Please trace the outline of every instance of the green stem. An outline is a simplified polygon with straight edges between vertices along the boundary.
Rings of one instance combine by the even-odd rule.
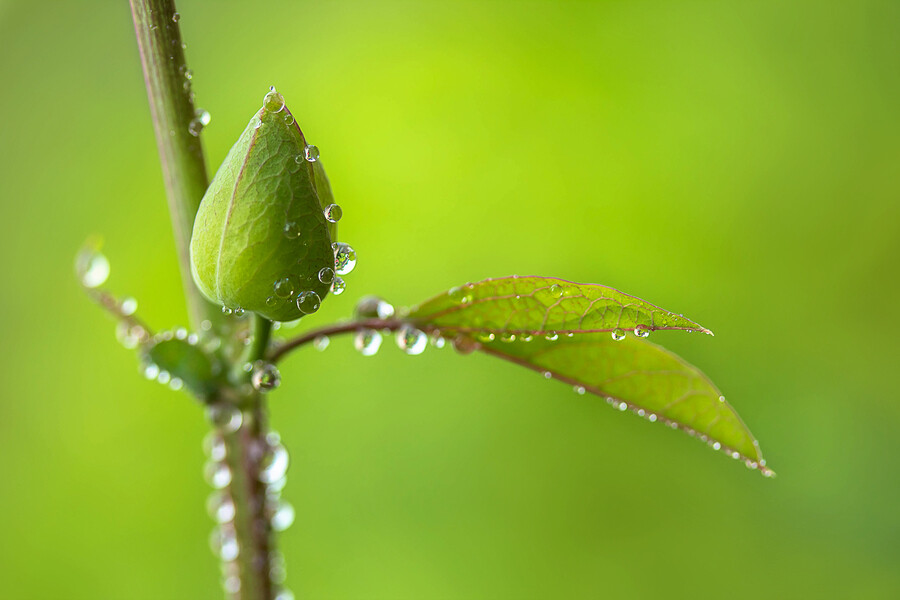
[[[202,321],[207,320],[220,333],[226,333],[227,325],[219,308],[203,297],[192,281],[189,252],[192,227],[198,208],[209,182],[200,137],[192,134],[189,128],[195,114],[188,69],[185,60],[177,14],[173,0],[130,0],[134,24],[168,201],[180,266],[182,282],[187,301],[191,327],[199,332]]]
[[[185,62],[177,13],[173,0],[130,0],[136,34],[169,206],[191,326],[195,330],[208,330],[225,342],[234,343],[235,321],[225,319],[218,307],[205,299],[192,281],[189,248],[194,219],[209,182],[199,136],[191,133],[191,122],[195,116],[189,73]],[[277,591],[270,578],[274,538],[266,511],[266,487],[259,478],[266,447],[266,412],[263,398],[244,381],[232,387],[223,387],[209,403],[223,410],[243,409],[242,425],[235,432],[223,434],[226,450],[225,462],[230,468],[232,479],[228,489],[235,507],[234,519],[228,526],[233,528],[240,552],[232,564],[238,571],[241,600],[272,600]],[[263,358],[272,324],[255,323],[254,339],[248,351],[250,357]]]

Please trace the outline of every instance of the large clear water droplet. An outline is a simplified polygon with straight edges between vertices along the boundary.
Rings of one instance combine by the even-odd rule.
[[[624,330],[620,328],[616,328],[611,332],[611,336],[614,341],[621,341],[627,336]]]
[[[335,258],[335,270],[338,275],[346,275],[353,271],[356,265],[357,259],[356,251],[352,247],[345,243],[335,242],[332,246]]]
[[[304,149],[304,159],[309,162],[316,162],[320,155],[319,149],[313,145],[307,145]]]
[[[355,334],[354,341],[355,348],[364,356],[371,356],[377,353],[382,343],[382,336],[380,332],[370,329],[361,329]]]
[[[284,108],[285,104],[283,96],[280,94],[272,87],[269,93],[266,94],[264,98],[264,107],[266,111],[274,113],[280,112]]]
[[[641,338],[645,338],[649,336],[651,330],[647,326],[643,325],[637,325],[634,330],[634,335]]]
[[[427,345],[428,341],[427,335],[422,331],[415,328],[410,325],[404,325],[396,332],[395,337],[398,347],[407,354],[412,355],[419,355],[424,351]]]
[[[333,269],[329,267],[323,267],[318,273],[318,278],[321,283],[326,284],[330,284],[334,281],[335,273]]]
[[[299,285],[297,276],[291,275],[287,275],[276,281],[273,286],[275,296],[279,298],[289,298],[296,292]]]
[[[324,215],[327,221],[331,223],[337,223],[342,217],[342,210],[340,206],[336,204],[329,204],[324,210]]]
[[[251,377],[251,383],[255,389],[264,392],[277,388],[281,382],[281,376],[279,370],[274,364],[266,362],[259,362],[254,367]]]
[[[325,335],[319,335],[314,338],[313,343],[314,348],[320,352],[325,350],[329,346],[330,342],[330,338]]]
[[[318,310],[321,304],[321,300],[318,294],[314,291],[304,291],[298,295],[296,302],[298,309],[305,314],[313,314]]]

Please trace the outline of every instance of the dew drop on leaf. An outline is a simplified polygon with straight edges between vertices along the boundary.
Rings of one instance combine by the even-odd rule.
[[[635,336],[642,338],[648,337],[650,333],[650,329],[643,325],[638,325],[634,330]]]
[[[327,221],[331,223],[337,223],[342,217],[342,210],[340,206],[336,204],[329,204],[324,210],[324,215]]]
[[[281,298],[290,298],[297,290],[298,286],[298,278],[293,275],[287,275],[276,281],[273,286],[273,290],[276,297]]]
[[[314,291],[303,291],[297,296],[296,303],[299,310],[305,314],[313,314],[318,310],[321,304],[321,300],[318,294]]]
[[[284,109],[285,103],[283,96],[276,91],[272,86],[270,92],[265,95],[263,105],[266,111],[276,113]]]
[[[357,259],[356,251],[352,247],[345,243],[335,242],[332,246],[335,258],[335,270],[338,275],[346,275],[353,271],[356,265]]]
[[[335,273],[333,269],[329,267],[323,267],[318,274],[318,278],[321,283],[325,284],[329,284],[333,282],[335,275]]]
[[[228,486],[231,482],[232,478],[232,474],[227,464],[215,461],[208,461],[204,466],[204,478],[209,485],[215,489],[222,489]]]
[[[624,339],[626,335],[623,329],[618,328],[611,331],[611,336],[614,341],[620,341]]]
[[[301,233],[300,225],[296,222],[291,221],[286,223],[283,229],[284,234],[287,238],[291,239],[295,239],[299,237]]]
[[[313,145],[307,145],[304,149],[304,159],[309,162],[316,162],[320,155],[319,149]]]
[[[277,434],[270,433],[267,437],[267,441],[269,446],[268,450],[262,459],[260,466],[259,480],[263,483],[273,483],[281,479],[285,476],[289,463],[289,456],[287,451]]]
[[[235,506],[233,500],[226,491],[216,490],[208,497],[206,506],[208,514],[217,523],[227,523],[233,521],[235,514]]]
[[[287,529],[293,524],[295,517],[295,511],[292,505],[286,501],[280,499],[270,520],[270,522],[273,530],[279,532],[285,531]]]
[[[108,259],[98,250],[91,248],[86,249],[79,253],[76,262],[76,268],[82,284],[88,288],[96,288],[104,284],[108,278],[110,273],[110,265]]]

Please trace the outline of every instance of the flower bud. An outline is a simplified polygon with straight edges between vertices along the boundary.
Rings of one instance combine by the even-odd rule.
[[[281,96],[273,89],[228,154],[205,193],[195,219],[191,243],[191,261],[194,280],[203,294],[212,301],[222,305],[225,311],[251,310],[273,321],[291,321],[316,311],[329,289],[330,280],[319,276],[323,269],[334,269],[333,237],[337,225],[326,220],[322,201],[332,204],[330,188],[318,158],[318,150],[308,144]],[[320,186],[327,197],[321,201],[317,190]]]

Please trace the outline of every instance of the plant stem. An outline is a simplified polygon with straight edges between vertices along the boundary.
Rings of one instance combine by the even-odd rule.
[[[189,75],[185,60],[177,14],[173,0],[130,0],[135,30],[163,174],[180,266],[182,283],[187,301],[191,327],[199,332],[202,320],[208,320],[220,334],[227,324],[218,307],[203,297],[192,281],[189,251],[193,223],[201,200],[209,183],[200,138],[190,132],[189,127],[195,115]]]
[[[218,307],[205,299],[192,281],[189,251],[193,223],[202,198],[209,183],[200,138],[191,133],[190,125],[195,116],[189,73],[185,62],[177,13],[173,0],[130,0],[135,29],[164,179],[191,326],[196,331],[209,329],[224,342],[234,343],[235,321],[226,320]],[[229,490],[235,509],[233,528],[239,551],[237,558],[229,566],[237,570],[242,600],[272,600],[276,592],[270,577],[273,542],[272,530],[266,512],[266,485],[260,481],[260,473],[267,446],[265,437],[267,429],[264,399],[245,382],[237,382],[234,387],[224,387],[208,402],[223,409],[242,409],[242,426],[232,433],[223,434],[226,450],[225,461],[232,475]],[[248,350],[249,357],[263,358],[268,344],[271,323],[254,321],[254,341]],[[211,328],[202,327],[203,321],[209,321]]]

